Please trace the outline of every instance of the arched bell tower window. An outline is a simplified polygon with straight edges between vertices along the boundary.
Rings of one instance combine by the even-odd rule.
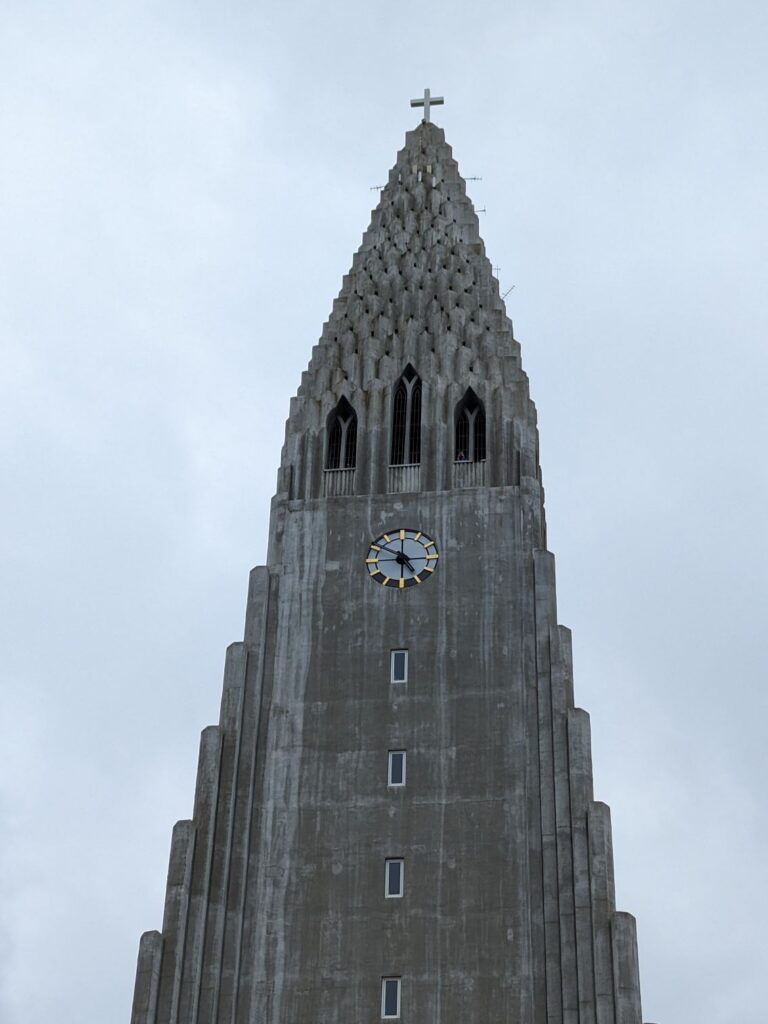
[[[483,405],[472,389],[468,388],[464,396],[456,407],[455,422],[455,453],[454,457],[456,462],[483,462],[486,458],[486,425]]]
[[[420,464],[421,444],[421,415],[422,393],[421,381],[410,363],[395,386],[392,419],[391,465]]]
[[[346,398],[342,397],[338,404],[329,416],[328,420],[326,462],[325,469],[350,469],[356,466],[356,449],[357,419],[356,414]]]

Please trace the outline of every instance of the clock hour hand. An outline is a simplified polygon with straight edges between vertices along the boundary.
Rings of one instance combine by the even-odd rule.
[[[405,566],[410,571],[415,573],[415,570],[408,557],[404,552],[400,552],[396,554],[395,560],[398,565]]]

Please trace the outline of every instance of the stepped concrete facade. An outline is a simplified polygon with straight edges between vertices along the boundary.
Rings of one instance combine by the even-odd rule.
[[[267,565],[251,572],[244,638],[227,651],[220,721],[202,733],[193,817],[173,831],[163,927],[141,938],[131,1024],[356,1024],[391,1019],[422,1024],[642,1024],[635,919],[615,909],[610,810],[593,796],[589,716],[574,704],[569,630],[557,623],[554,558],[547,550],[536,416],[516,341],[478,231],[478,221],[441,128],[424,121],[408,134],[290,409],[272,513]]]

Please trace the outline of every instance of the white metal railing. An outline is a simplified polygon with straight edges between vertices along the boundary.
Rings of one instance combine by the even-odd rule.
[[[325,497],[336,496],[344,496],[354,494],[355,475],[355,468],[331,469],[324,470],[323,481],[323,493]]]
[[[412,492],[420,490],[420,464],[409,464],[407,465],[390,466],[388,472],[388,490],[390,493],[399,492]]]
[[[486,461],[473,462],[463,461],[456,461],[453,465],[453,487],[471,487],[484,485],[486,481]]]

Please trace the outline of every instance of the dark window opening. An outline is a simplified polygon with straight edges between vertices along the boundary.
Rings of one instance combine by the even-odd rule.
[[[486,426],[484,410],[480,404],[475,417],[474,430],[474,460],[478,462],[486,460]]]
[[[456,462],[481,462],[486,460],[486,423],[483,405],[477,397],[473,390],[469,388],[456,408],[455,421],[455,450],[454,458]]]
[[[356,464],[356,452],[357,422],[355,414],[349,422],[347,427],[345,448],[344,461],[344,468],[354,468]]]
[[[407,666],[408,654],[407,650],[393,650],[391,653],[391,682],[395,683],[407,681]]]
[[[333,422],[329,432],[326,468],[331,469],[338,469],[340,464],[341,447],[342,439],[342,425],[337,417]]]
[[[391,465],[420,464],[421,446],[421,425],[422,391],[421,381],[413,368],[409,365],[397,383],[393,399],[391,448]]]
[[[382,982],[382,1018],[387,1019],[399,1018],[400,1014],[400,990],[401,978],[384,978]]]
[[[404,464],[407,407],[408,403],[408,394],[404,383],[401,379],[395,390],[393,415],[391,463],[395,465]]]
[[[388,786],[405,786],[405,765],[406,751],[389,751],[388,762]]]
[[[463,412],[458,416],[456,427],[455,456],[455,460],[462,462],[468,460],[469,442],[469,423],[466,416]]]
[[[327,423],[327,444],[325,468],[330,470],[355,468],[356,462],[357,416],[347,399],[342,398],[336,407],[329,416]]]
[[[385,863],[385,896],[388,898],[401,898],[403,895],[403,859],[388,859]]]
[[[420,463],[421,441],[421,382],[417,379],[414,384],[411,393],[411,400],[409,462],[412,464]]]

